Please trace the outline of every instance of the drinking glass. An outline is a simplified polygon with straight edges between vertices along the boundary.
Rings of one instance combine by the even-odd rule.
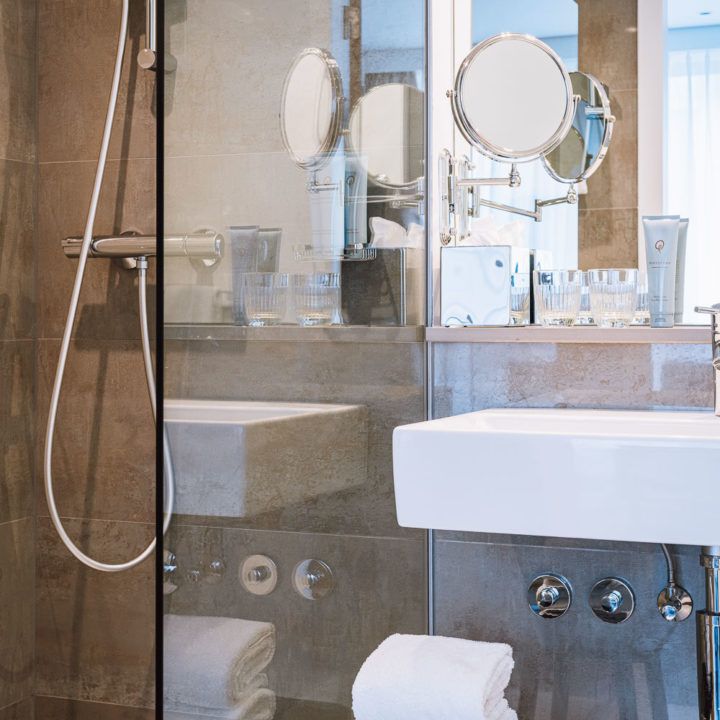
[[[587,273],[583,272],[582,275],[582,280],[580,306],[575,324],[580,325],[591,325],[595,323],[592,313],[590,298],[589,279]]]
[[[536,270],[533,274],[535,306],[538,320],[545,326],[570,326],[575,323],[580,305],[582,277],[582,272],[578,270]]]
[[[593,269],[588,271],[588,276],[592,311],[596,324],[601,327],[624,327],[630,324],[635,313],[637,301],[638,269]]]
[[[510,325],[527,325],[530,321],[530,283],[528,274],[515,273],[511,277],[511,302]]]
[[[302,326],[328,325],[332,322],[334,312],[338,303],[338,297],[340,286],[340,278],[339,273],[328,272],[323,273],[297,274],[293,276],[293,288],[297,321]]]
[[[282,319],[287,309],[288,285],[289,277],[287,273],[246,273],[243,277],[243,296],[248,325],[253,326],[265,326],[278,324]]]
[[[637,299],[634,316],[631,325],[650,325],[650,319],[648,295],[647,275],[643,272],[638,272],[638,279]]]
[[[245,310],[244,299],[244,274],[257,271],[258,251],[259,226],[253,225],[251,226],[230,226],[228,230],[230,245],[233,298],[233,317],[235,324],[244,325],[248,322]]]

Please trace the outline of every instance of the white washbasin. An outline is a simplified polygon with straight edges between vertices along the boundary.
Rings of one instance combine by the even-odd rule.
[[[367,482],[367,410],[364,406],[334,404],[165,399],[163,410],[174,468],[176,513],[216,517],[248,517],[315,500],[320,496],[343,491]]]
[[[720,419],[708,411],[629,411],[550,409],[493,409],[397,427],[393,435],[394,480],[398,521],[401,526],[461,531],[703,545],[720,544]]]

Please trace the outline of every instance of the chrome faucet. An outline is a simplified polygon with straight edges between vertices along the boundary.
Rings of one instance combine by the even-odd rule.
[[[699,306],[695,308],[695,312],[710,314],[711,318],[712,348],[712,364],[714,368],[714,403],[715,415],[720,416],[720,302],[711,307]]]

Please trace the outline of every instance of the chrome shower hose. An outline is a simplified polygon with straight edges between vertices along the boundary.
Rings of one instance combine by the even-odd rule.
[[[136,557],[124,563],[110,564],[98,561],[86,554],[71,540],[62,524],[54,498],[52,479],[52,451],[59,398],[87,260],[92,239],[95,219],[104,172],[117,100],[128,24],[129,0],[123,0],[120,30],[112,85],[102,141],[80,255],[60,350],[59,358],[52,392],[45,439],[44,468],[45,492],[51,519],[62,541],[69,551],[86,566],[105,572],[119,572],[136,566],[152,554],[156,547],[157,537]],[[156,422],[155,386],[147,321],[146,278],[147,262],[145,258],[138,258],[139,311],[144,364],[153,415]],[[168,528],[172,511],[174,484],[167,440],[163,431],[163,457],[167,482],[166,500],[166,510],[163,523],[163,534]]]

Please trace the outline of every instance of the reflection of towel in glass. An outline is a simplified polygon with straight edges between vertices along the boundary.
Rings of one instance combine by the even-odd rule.
[[[220,710],[229,710],[248,700],[248,692],[267,685],[267,677],[261,674],[272,659],[275,649],[275,629],[274,624],[222,617],[183,616],[169,614],[164,619],[164,697],[167,708],[204,708]]]
[[[444,720],[448,718],[455,720],[517,720],[517,715],[508,705],[504,695],[513,667],[512,650],[509,645],[435,636],[397,635],[389,637],[368,657],[357,675],[352,692],[355,720]]]
[[[422,248],[424,244],[424,228],[416,223],[410,223],[407,232],[402,225],[378,216],[374,216],[370,218],[371,238],[371,246],[378,249],[411,248]]]
[[[207,709],[202,708],[170,709],[166,706],[163,712],[163,720],[217,720],[221,718],[225,720],[271,720],[274,716],[276,705],[275,693],[267,688],[259,688],[247,693],[245,698],[231,709],[227,710]]]

